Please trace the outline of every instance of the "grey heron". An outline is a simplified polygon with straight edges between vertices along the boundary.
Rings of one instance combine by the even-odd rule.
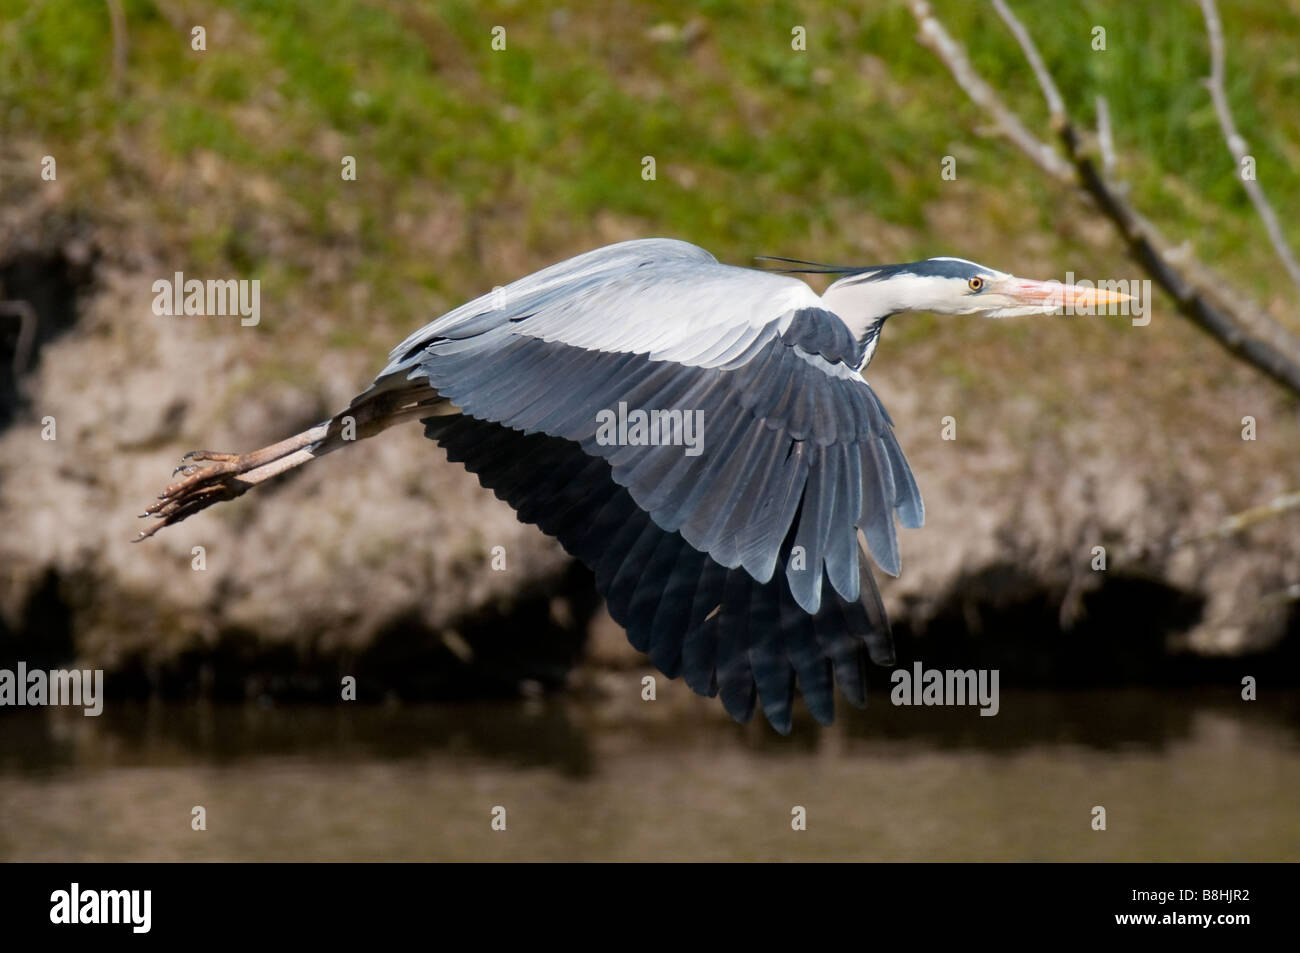
[[[416,331],[394,349],[375,381],[335,417],[279,443],[245,454],[190,452],[148,515],[157,519],[140,538],[353,441],[405,420],[422,420],[426,434],[503,500],[589,567],[613,617],[660,671],[706,696],[718,695],[733,718],[746,722],[758,704],[778,732],[790,731],[796,685],[819,723],[833,721],[835,684],[854,705],[866,704],[866,660],[887,667],[895,660],[888,622],[866,555],[891,576],[901,571],[895,519],[912,529],[924,522],[922,498],[884,407],[861,374],[876,352],[887,318],[907,311],[1011,316],[1124,299],[1120,294],[1052,282],[1028,281],[955,257],[857,269],[775,258],[776,271],[725,266],[700,247],[673,239],[621,242],[574,257],[464,304]],[[659,412],[668,438],[625,423],[636,411]],[[703,424],[697,447],[685,449],[678,437],[690,413]],[[836,278],[820,296],[798,274],[815,272]],[[621,424],[607,427],[617,407]]]

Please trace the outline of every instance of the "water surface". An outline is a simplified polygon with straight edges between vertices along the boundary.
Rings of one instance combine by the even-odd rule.
[[[1134,691],[1017,694],[1003,691],[999,716],[982,719],[973,709],[894,709],[880,693],[865,712],[848,711],[832,729],[819,729],[804,716],[788,739],[759,724],[735,726],[710,702],[662,684],[659,702],[614,704],[609,695],[461,705],[295,707],[109,703],[99,719],[66,710],[9,710],[0,717],[0,858],[8,860],[749,860],[1300,860],[1300,703],[1294,695],[1248,703],[1232,692]],[[206,807],[207,831],[191,830],[193,806]],[[1107,831],[1090,829],[1095,805],[1107,809]],[[793,807],[807,809],[807,831],[791,830]],[[505,806],[507,831],[491,830],[492,810]]]

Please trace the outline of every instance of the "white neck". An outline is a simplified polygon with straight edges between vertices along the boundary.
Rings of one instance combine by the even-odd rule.
[[[825,307],[841,317],[856,337],[860,337],[889,316],[902,311],[923,309],[930,290],[930,279],[907,274],[900,274],[879,280],[866,280],[860,275],[853,275],[840,279],[830,286],[821,297]]]
[[[865,344],[863,368],[870,363],[878,344],[882,324],[887,317],[902,310],[906,297],[904,290],[897,287],[899,277],[874,282],[861,280],[860,276],[849,276],[833,283],[822,296],[823,305],[842,320],[859,343]]]

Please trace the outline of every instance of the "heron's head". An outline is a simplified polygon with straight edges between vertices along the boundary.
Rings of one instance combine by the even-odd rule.
[[[1129,299],[1118,292],[1051,281],[1027,280],[959,258],[942,257],[909,263],[848,271],[822,295],[826,305],[852,324],[868,324],[903,311],[926,311],[944,314],[979,314],[990,318],[1049,313],[1071,306],[1087,310]]]

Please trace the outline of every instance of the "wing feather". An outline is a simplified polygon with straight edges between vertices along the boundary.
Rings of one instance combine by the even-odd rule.
[[[375,386],[387,386],[388,376],[423,377],[474,424],[442,423],[435,436],[490,486],[507,488],[521,518],[538,523],[591,567],[615,617],[662,671],[681,672],[697,692],[717,694],[739,719],[759,704],[772,724],[788,730],[795,679],[818,720],[830,719],[835,680],[856,704],[864,697],[862,658],[892,659],[892,642],[865,554],[891,575],[900,571],[896,520],[917,527],[925,517],[921,498],[883,405],[858,373],[865,352],[843,323],[798,279],[723,266],[701,249],[667,239],[613,245],[561,263],[461,307],[416,332],[394,350]],[[697,413],[700,447],[608,441],[607,411]],[[537,458],[520,460],[518,440],[540,439]],[[483,446],[467,449],[464,440],[481,422]],[[804,569],[790,557],[798,546]]]

